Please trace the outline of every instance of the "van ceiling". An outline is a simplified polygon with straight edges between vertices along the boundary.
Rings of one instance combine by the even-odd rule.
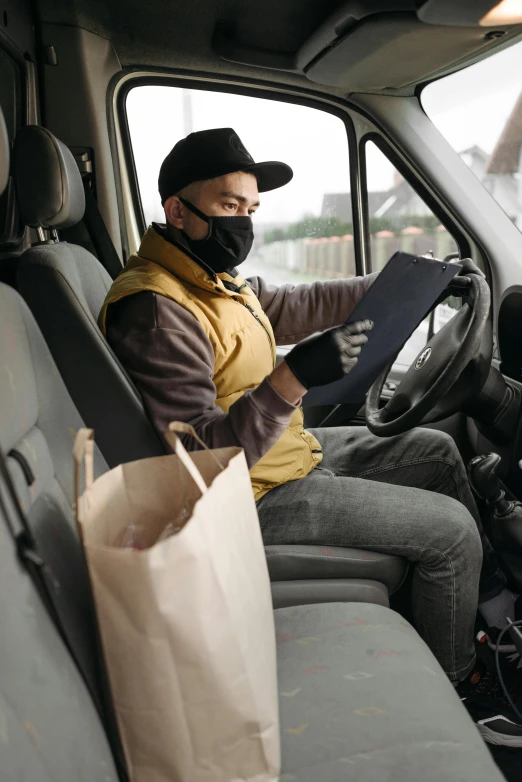
[[[416,18],[415,9],[423,5],[423,0],[354,0],[350,2],[335,0],[37,0],[41,22],[78,26],[111,40],[123,66],[148,66],[180,69],[202,73],[244,77],[308,87],[335,95],[345,96],[352,92],[382,92],[390,94],[412,94],[416,84],[469,64],[522,36],[522,25],[505,28],[503,37],[486,37],[490,31],[476,26],[444,27],[424,24]],[[217,28],[228,30],[234,45],[218,47],[215,36]],[[459,0],[463,7],[476,0]],[[258,67],[266,60],[270,67]],[[302,63],[308,53],[309,63]],[[52,46],[51,39],[43,42]]]

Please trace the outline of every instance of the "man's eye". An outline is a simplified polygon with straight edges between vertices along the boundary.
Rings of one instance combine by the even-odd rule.
[[[233,203],[228,203],[224,205],[226,208],[237,209],[237,204]]]

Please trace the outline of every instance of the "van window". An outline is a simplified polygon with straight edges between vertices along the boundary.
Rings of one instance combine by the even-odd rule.
[[[436,126],[517,227],[522,229],[522,43],[518,43],[465,69],[428,85],[421,93],[421,99],[424,110]]]
[[[436,258],[443,259],[450,254],[459,251],[456,242],[429,207],[376,144],[367,140],[364,146],[367,189],[366,193],[371,271],[380,271],[396,250],[419,255],[430,253]],[[461,298],[450,297],[435,309],[432,317],[426,317],[406,343],[396,361],[396,365],[408,367],[425,345],[430,333],[438,331],[454,314],[461,305]]]
[[[255,160],[280,160],[289,164],[294,172],[293,180],[281,189],[261,194],[261,204],[254,217],[255,242],[251,254],[241,268],[243,276],[258,275],[276,284],[351,276],[355,275],[347,129],[342,119],[321,110],[280,101],[205,90],[181,89],[176,87],[143,85],[130,90],[126,102],[128,124],[142,207],[146,224],[165,221],[157,186],[159,168],[164,158],[177,141],[191,132],[217,127],[233,127]]]

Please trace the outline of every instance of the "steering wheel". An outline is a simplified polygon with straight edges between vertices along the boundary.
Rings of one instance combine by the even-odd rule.
[[[432,423],[447,417],[461,409],[465,403],[480,391],[488,376],[492,357],[492,333],[488,317],[490,305],[490,290],[485,280],[479,274],[469,274],[469,287],[462,292],[463,306],[430,340],[413,362],[402,379],[394,394],[385,406],[381,408],[381,395],[385,381],[397,357],[390,362],[373,384],[366,397],[366,424],[373,434],[384,437],[400,434],[421,424]]]

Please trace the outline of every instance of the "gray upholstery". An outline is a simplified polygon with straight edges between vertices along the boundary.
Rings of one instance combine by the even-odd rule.
[[[70,782],[74,780],[87,780],[91,782],[117,782],[116,772],[104,732],[92,701],[76,668],[48,616],[31,582],[17,561],[4,519],[0,511],[0,591],[3,597],[0,603],[0,650],[1,778],[7,782]]]
[[[0,312],[2,323],[0,335],[0,443],[6,453],[15,447],[23,454],[35,476],[35,483],[29,491],[20,467],[13,463],[13,468],[23,500],[31,505],[36,501],[42,492],[52,496],[60,505],[68,508],[68,517],[72,520],[71,507],[73,502],[71,449],[76,431],[83,423],[65,387],[43,338],[27,306],[14,290],[0,283]],[[108,468],[98,452],[96,459],[98,474]]]
[[[443,779],[477,782],[499,782],[501,778],[483,742],[442,670],[414,630],[397,614],[380,606],[356,603],[330,604],[276,610],[283,771],[279,782],[338,782],[343,779],[361,782],[438,782]],[[115,769],[106,739],[88,693],[28,578],[20,569],[5,522],[0,513],[0,641],[0,728],[2,779],[37,782],[116,782]],[[73,481],[71,451],[74,433],[82,423],[27,306],[14,290],[0,284],[0,444],[5,452],[15,447],[27,460],[35,481],[28,481],[18,461],[11,457],[8,463],[38,542],[71,605],[70,626],[85,644],[85,657],[94,656],[87,629],[91,622],[82,595],[89,583],[77,555],[80,550],[71,511]],[[95,474],[107,469],[103,459],[96,453]]]
[[[83,424],[68,394],[42,337],[26,305],[14,290],[0,284],[0,445],[8,457],[10,471],[41,552],[59,580],[64,609],[62,617],[74,642],[82,669],[98,704],[103,702],[101,671],[97,651],[94,617],[85,566],[72,512],[73,476],[71,450],[75,432]],[[26,573],[20,568],[5,520],[0,514],[0,654],[0,735],[2,739],[2,779],[23,781],[68,782],[72,779],[87,779],[100,782],[116,780],[111,754],[91,697]],[[95,460],[97,475],[108,468],[97,450]],[[25,458],[32,480],[24,472],[12,449]]]
[[[7,129],[3,115],[0,110],[0,194],[2,194],[7,185],[9,177],[10,158],[9,149],[9,139]]]
[[[37,245],[25,252],[18,265],[18,281],[20,291],[28,303],[39,325],[67,387],[85,423],[96,431],[96,440],[110,467],[121,463],[164,453],[163,447],[145,413],[140,396],[117,360],[97,325],[97,318],[112,280],[97,259],[82,247],[66,243]]]
[[[404,580],[407,571],[408,563],[404,558],[388,554],[350,548],[302,545],[275,545],[266,547],[267,561],[271,580],[275,582],[315,578],[320,579],[340,579],[349,577],[356,579],[376,579],[386,586],[389,594],[395,593]]]
[[[280,782],[423,782],[454,780],[474,782],[500,782],[502,777],[455,691],[429,650],[414,630],[395,612],[377,605],[346,603],[283,609],[275,611],[278,648],[278,666],[283,768]]]
[[[1,779],[23,782],[68,782],[73,779],[95,782],[118,782],[109,744],[92,699],[103,709],[103,677],[100,667],[88,580],[72,513],[72,479],[71,448],[74,432],[83,424],[62,382],[43,339],[25,303],[12,289],[0,284],[0,446],[8,458],[10,472],[39,547],[59,579],[65,610],[63,617],[76,646],[83,674],[91,689],[92,698],[33,585],[16,556],[15,544],[0,508],[0,705]],[[0,110],[0,172],[8,169],[8,147],[5,151],[5,124]],[[106,464],[96,450],[95,473],[105,472]],[[2,508],[8,508],[12,527],[17,523],[3,491]],[[12,448],[24,458],[29,470],[24,471]],[[0,192],[7,183],[0,173]],[[22,530],[14,526],[15,535]]]
[[[366,580],[354,578],[349,573],[347,578],[316,578],[288,581],[276,581],[271,584],[273,605],[274,609],[292,606],[334,602],[345,602],[374,603],[385,607],[389,607],[389,596],[386,587],[377,580]]]
[[[13,151],[13,171],[17,196],[21,217],[25,224],[33,227],[66,228],[74,225],[82,219],[85,208],[85,199],[81,176],[73,156],[69,149],[46,129],[35,125],[22,127],[17,133]]]

